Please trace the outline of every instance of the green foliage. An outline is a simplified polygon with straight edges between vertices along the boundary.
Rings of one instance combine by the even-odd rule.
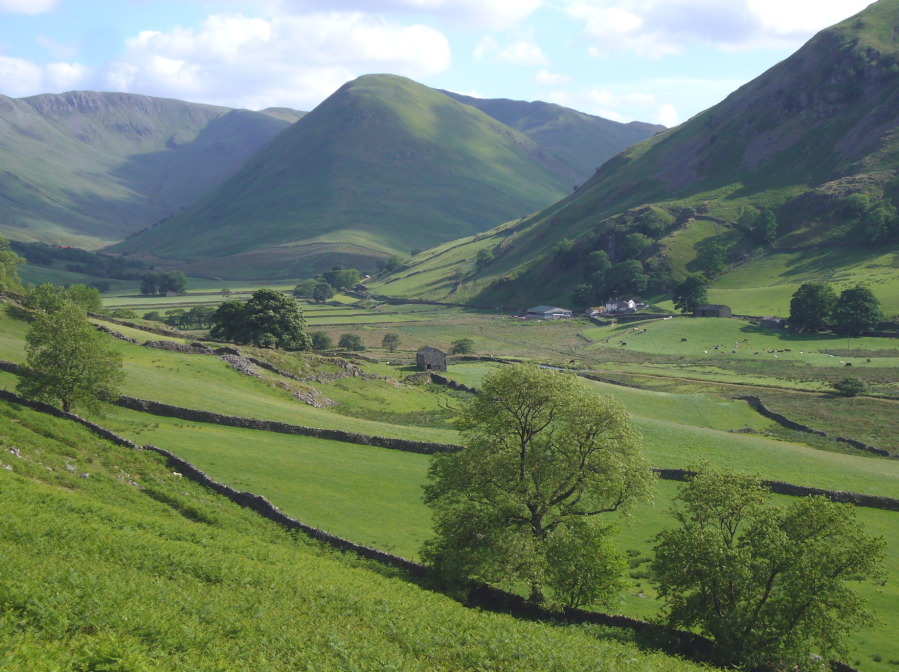
[[[41,311],[37,314],[26,338],[26,360],[28,368],[21,379],[17,389],[22,396],[50,403],[59,403],[67,413],[77,404],[97,413],[101,399],[115,399],[118,395],[117,389],[124,380],[121,355],[109,347],[108,339],[94,328],[81,308],[71,303],[66,303],[52,313]]]
[[[859,217],[865,213],[870,208],[870,199],[868,195],[863,193],[854,193],[840,200],[840,208],[843,213],[850,217]]]
[[[848,377],[833,384],[834,389],[841,395],[847,397],[855,397],[866,392],[868,387],[864,381],[856,377]]]
[[[697,265],[707,279],[712,280],[720,276],[727,271],[727,251],[725,247],[716,241],[712,241],[700,250],[697,260]]]
[[[382,347],[392,353],[396,351],[400,345],[401,341],[400,335],[394,332],[389,332],[382,338]]]
[[[594,520],[583,520],[570,522],[566,527],[557,528],[548,540],[546,554],[546,581],[557,601],[570,608],[577,608],[589,605],[610,607],[615,605],[621,594],[629,587],[623,575],[629,564],[612,540],[614,529],[600,524]]]
[[[397,270],[403,264],[403,258],[395,254],[386,259],[378,259],[376,263],[378,270],[391,273]]]
[[[865,240],[871,245],[876,245],[884,243],[894,238],[899,232],[899,214],[894,206],[888,199],[884,198],[873,204],[864,215],[862,222]]]
[[[681,311],[682,314],[693,314],[697,307],[708,303],[708,279],[701,273],[689,274],[674,290],[673,297],[675,308]]]
[[[757,217],[752,225],[751,232],[752,237],[758,242],[763,243],[771,243],[776,240],[778,233],[778,224],[774,213],[770,210],[766,210]]]
[[[853,335],[860,335],[864,332],[876,330],[883,318],[879,302],[869,288],[861,286],[843,290],[835,305],[833,314],[836,327],[843,333]]]
[[[608,292],[619,295],[634,294],[638,295],[646,289],[648,284],[648,278],[645,273],[641,262],[637,260],[629,260],[613,265],[605,275],[604,282],[604,289]]]
[[[243,344],[255,344],[261,347],[277,347],[287,350],[307,350],[311,348],[311,341],[305,330],[305,322],[300,306],[294,298],[276,290],[262,289],[255,292],[246,304],[235,302],[226,302],[220,305],[213,315],[207,318],[212,327],[211,335],[215,338],[219,338]]]
[[[836,293],[830,285],[823,283],[804,283],[793,295],[790,305],[790,321],[792,325],[811,331],[819,331],[823,329],[830,323],[837,301]]]
[[[653,209],[642,217],[641,227],[644,233],[654,239],[659,239],[665,232],[669,228],[674,224],[675,219],[666,211],[657,209]]]
[[[493,252],[489,249],[483,248],[478,251],[476,259],[476,264],[479,269],[489,264],[494,258]]]
[[[316,284],[313,290],[312,295],[313,299],[318,303],[322,303],[334,297],[334,290],[328,282],[321,281]]]
[[[611,266],[611,262],[606,251],[602,250],[590,252],[587,258],[587,272],[589,276],[601,282],[605,274]]]
[[[357,334],[346,333],[341,336],[337,345],[342,349],[349,351],[362,351],[366,349],[363,339]]]
[[[17,271],[26,261],[11,250],[9,241],[0,235],[0,291],[21,291],[21,282],[18,276]]]
[[[151,321],[162,322],[162,315],[157,311],[151,311],[144,314],[143,317],[144,320]]]
[[[336,265],[329,271],[325,272],[322,276],[325,282],[338,291],[356,286],[360,281],[360,275],[358,270],[354,269],[344,269],[342,266]]]
[[[320,281],[311,277],[310,279],[305,280],[296,285],[293,291],[293,295],[298,298],[311,298],[316,287]]]
[[[634,259],[639,256],[652,245],[653,240],[647,236],[640,233],[630,233],[624,237],[620,245],[618,257],[622,259]]]
[[[736,225],[745,233],[750,234],[756,230],[760,214],[758,210],[751,206],[747,206],[742,209]]]
[[[556,260],[562,261],[566,260],[575,252],[576,246],[575,242],[566,238],[564,238],[553,247],[552,253]]]
[[[174,292],[179,295],[183,295],[188,290],[188,280],[183,272],[177,270],[169,272],[149,273],[142,277],[140,289],[140,293],[144,295],[150,295],[165,294],[168,292]]]
[[[121,309],[116,309],[111,312],[110,316],[116,319],[137,319],[138,317],[137,313],[133,309],[127,308]]]
[[[574,376],[557,373],[530,365],[513,365],[491,371],[483,381],[482,392],[469,403],[458,420],[468,446],[462,452],[435,455],[429,473],[424,499],[433,511],[435,537],[424,544],[421,555],[451,582],[472,578],[492,583],[524,583],[530,590],[532,600],[542,601],[549,553],[554,535],[571,532],[585,544],[598,538],[577,528],[585,519],[623,509],[649,495],[653,475],[641,456],[641,434],[631,425],[622,403],[613,398],[596,395],[584,389]],[[609,587],[593,586],[577,589],[575,599],[604,594]],[[559,579],[559,585],[571,587],[570,581]]]
[[[326,332],[320,331],[316,331],[311,334],[313,349],[317,351],[325,351],[333,349],[333,342]]]
[[[99,312],[102,308],[102,301],[98,289],[79,284],[65,288],[47,283],[44,283],[36,287],[29,287],[22,305],[32,310],[41,310],[47,312],[55,312],[68,303],[73,303],[86,312]]]
[[[580,284],[572,292],[571,299],[574,306],[579,309],[583,309],[589,307],[594,300],[596,295],[596,292],[593,286],[589,284]]]
[[[834,503],[822,497],[799,498],[786,507],[774,506],[772,495],[763,489],[758,477],[704,468],[681,490],[673,514],[680,527],[659,533],[652,566],[659,579],[659,594],[666,604],[666,619],[670,626],[697,630],[714,641],[718,665],[779,669],[813,670],[818,666],[811,654],[845,654],[845,639],[850,633],[875,621],[862,599],[845,584],[851,580],[879,581],[883,577],[884,540],[866,535],[853,506]]]
[[[452,354],[473,354],[475,351],[475,341],[471,338],[462,338],[452,342]]]

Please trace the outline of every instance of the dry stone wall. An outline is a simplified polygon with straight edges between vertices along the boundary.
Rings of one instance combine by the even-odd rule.
[[[109,317],[104,315],[88,312],[89,317],[121,326],[123,326],[153,334],[158,335],[174,337],[187,338],[187,335],[182,332],[173,329],[167,330],[155,328],[128,322]]]

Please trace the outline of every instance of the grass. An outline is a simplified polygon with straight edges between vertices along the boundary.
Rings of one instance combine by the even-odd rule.
[[[5,552],[0,574],[0,652],[6,670],[240,670],[337,669],[455,670],[496,669],[637,670],[670,671],[693,669],[690,664],[657,654],[645,654],[628,645],[604,640],[599,628],[557,627],[466,609],[442,595],[424,591],[395,573],[334,552],[290,533],[192,483],[175,478],[158,457],[122,449],[98,440],[80,427],[0,403],[3,446],[16,445],[23,457],[3,456],[11,470],[0,469],[0,534]],[[91,478],[78,478],[66,465]]]

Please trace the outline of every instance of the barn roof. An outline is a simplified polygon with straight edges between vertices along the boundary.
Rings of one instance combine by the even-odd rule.
[[[429,346],[424,346],[419,350],[417,354],[425,354],[430,352],[434,352],[442,354],[446,354],[440,350],[436,348]]]

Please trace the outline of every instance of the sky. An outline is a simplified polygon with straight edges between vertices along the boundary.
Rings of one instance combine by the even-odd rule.
[[[0,0],[0,94],[17,97],[77,90],[120,91],[242,108],[288,107],[309,111],[348,81],[367,73],[389,73],[406,76],[429,86],[480,97],[549,101],[618,121],[644,121],[673,126],[706,109],[795,51],[818,31],[863,10],[871,0],[29,0]]]

